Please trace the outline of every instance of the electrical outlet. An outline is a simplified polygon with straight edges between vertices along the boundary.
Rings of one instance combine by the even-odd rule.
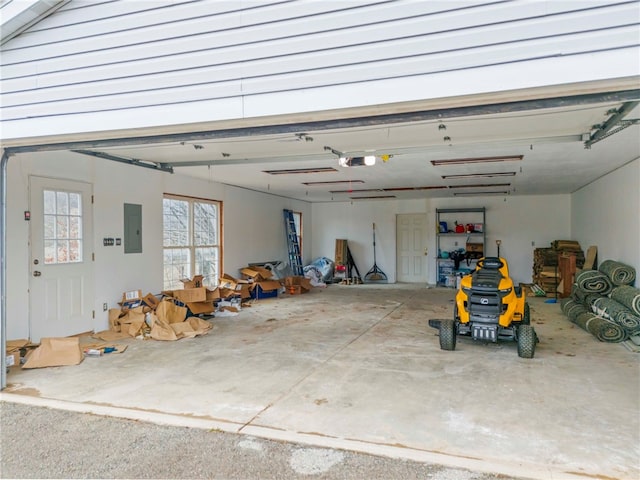
[[[103,303],[103,311],[107,311],[108,309],[108,305],[107,303]]]
[[[532,247],[536,246],[535,245],[535,241],[532,241],[531,244]]]

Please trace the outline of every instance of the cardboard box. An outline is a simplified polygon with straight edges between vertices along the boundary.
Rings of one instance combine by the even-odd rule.
[[[142,300],[142,291],[140,290],[133,290],[131,291],[123,292],[122,301],[122,303],[136,302]]]
[[[220,292],[220,299],[224,299],[235,296],[240,297],[241,295],[239,291],[233,290],[228,288],[224,288],[218,287],[218,291]]]
[[[258,282],[263,280],[267,280],[273,277],[273,273],[268,269],[261,267],[257,266],[245,267],[247,268],[240,269],[240,273],[242,274],[244,278],[250,280],[254,282]]]
[[[251,289],[250,293],[250,297],[255,299],[274,298],[278,296],[278,291],[281,286],[279,282],[273,280],[269,281],[265,281],[254,284]]]
[[[157,307],[159,303],[159,299],[154,295],[150,293],[149,293],[144,297],[142,299],[143,303],[149,307],[154,311]]]
[[[217,300],[221,299],[221,293],[219,288],[212,289],[206,288],[206,301],[209,302],[217,301]]]
[[[181,290],[174,290],[172,296],[178,300],[183,303],[200,302],[205,302],[207,299],[206,287],[199,287],[197,288],[189,288]]]
[[[483,249],[484,245],[481,243],[466,243],[466,251],[468,252],[479,253],[483,253]]]
[[[201,275],[196,275],[191,279],[183,279],[179,280],[183,283],[183,288],[185,289],[198,288],[203,286],[203,276]]]
[[[285,287],[294,286],[301,286],[301,293],[305,293],[311,290],[312,286],[310,279],[303,276],[291,276],[285,278]]]
[[[242,299],[251,297],[251,287],[255,284],[251,284],[246,280],[240,280],[233,277],[227,274],[223,274],[223,275],[220,279],[220,283],[219,287],[222,293],[226,290],[232,290],[236,294],[240,295]],[[224,298],[228,297],[230,295],[226,295]]]
[[[21,351],[17,350],[12,352],[7,352],[6,357],[6,366],[10,367],[13,366],[19,366],[20,364],[20,352]]]

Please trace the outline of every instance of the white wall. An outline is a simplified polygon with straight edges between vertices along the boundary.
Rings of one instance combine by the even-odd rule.
[[[230,187],[181,175],[173,175],[63,152],[16,155],[10,159],[8,168],[7,261],[7,338],[25,338],[29,336],[28,322],[30,255],[28,244],[29,224],[23,218],[23,212],[30,209],[28,185],[30,175],[61,178],[92,183],[95,200],[94,207],[94,232],[92,249],[95,253],[95,328],[99,330],[107,328],[107,315],[102,310],[103,302],[115,307],[123,291],[137,289],[158,294],[162,288],[162,197],[164,193],[180,194],[223,201],[224,271],[234,276],[249,262],[271,260],[286,260],[287,254],[282,208],[288,208],[302,212],[304,225],[308,232],[311,227],[311,208],[307,203]],[[123,254],[123,247],[102,247],[102,237],[123,237],[123,203],[141,204],[143,224],[143,254]],[[312,245],[312,238],[304,238],[305,261],[309,261]]]
[[[390,282],[396,282],[395,248],[396,213],[427,213],[428,224],[434,227],[428,229],[429,248],[428,261],[428,283],[436,283],[435,257],[437,253],[436,246],[436,208],[486,207],[487,254],[496,254],[495,239],[502,240],[500,253],[509,261],[511,275],[516,282],[531,282],[533,262],[533,250],[537,247],[549,247],[551,241],[559,239],[571,239],[570,195],[548,195],[546,196],[480,197],[461,199],[440,199],[401,201],[386,201],[320,204],[313,204],[313,258],[324,256],[334,259],[335,239],[346,238],[361,274],[365,274],[373,264],[372,223],[376,222],[376,253],[378,266],[387,274]]]
[[[598,246],[598,262],[608,259],[622,262],[633,267],[640,273],[640,158],[639,158],[582,188],[571,195],[571,222],[573,235],[585,248],[591,245]]]

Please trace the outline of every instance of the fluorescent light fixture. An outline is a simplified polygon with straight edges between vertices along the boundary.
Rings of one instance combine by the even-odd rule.
[[[456,179],[482,178],[506,177],[511,176],[515,176],[517,172],[494,172],[492,173],[477,173],[469,174],[447,175],[443,175],[442,178],[451,180]]]
[[[376,188],[373,188],[369,189],[360,189],[352,190],[354,189],[346,190],[333,190],[329,192],[333,194],[346,193],[356,193],[377,192],[381,192],[385,191],[382,189]]]
[[[359,200],[378,199],[383,199],[396,198],[396,196],[394,195],[380,195],[378,196],[367,196],[353,197],[349,197],[353,200]]]
[[[475,196],[496,195],[508,195],[511,193],[508,191],[487,191],[485,192],[454,192],[453,195],[456,196]]]
[[[272,175],[298,174],[323,173],[337,172],[337,170],[331,167],[322,167],[320,168],[307,168],[291,169],[271,170],[267,170],[262,172]]]
[[[433,166],[460,165],[466,164],[489,163],[496,162],[519,161],[523,160],[523,155],[516,155],[512,156],[505,156],[487,157],[465,158],[458,159],[438,160],[432,160],[431,162]]]
[[[364,181],[360,180],[339,180],[335,181],[325,181],[307,182],[303,182],[301,183],[308,186],[321,185],[342,184],[361,184],[365,183]]]
[[[448,187],[444,186],[422,186],[420,187],[397,187],[385,188],[382,190],[387,191],[413,191],[424,190],[441,189],[445,189]]]
[[[494,183],[490,184],[483,184],[461,185],[451,185],[447,188],[453,189],[458,188],[477,188],[498,187],[507,187],[511,185],[510,183]]]

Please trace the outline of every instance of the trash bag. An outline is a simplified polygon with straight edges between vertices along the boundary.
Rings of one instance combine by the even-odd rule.
[[[310,265],[305,266],[303,269],[304,276],[312,281],[312,283],[330,283],[333,279],[334,268],[335,266],[333,261],[326,257],[319,257],[313,261]]]

